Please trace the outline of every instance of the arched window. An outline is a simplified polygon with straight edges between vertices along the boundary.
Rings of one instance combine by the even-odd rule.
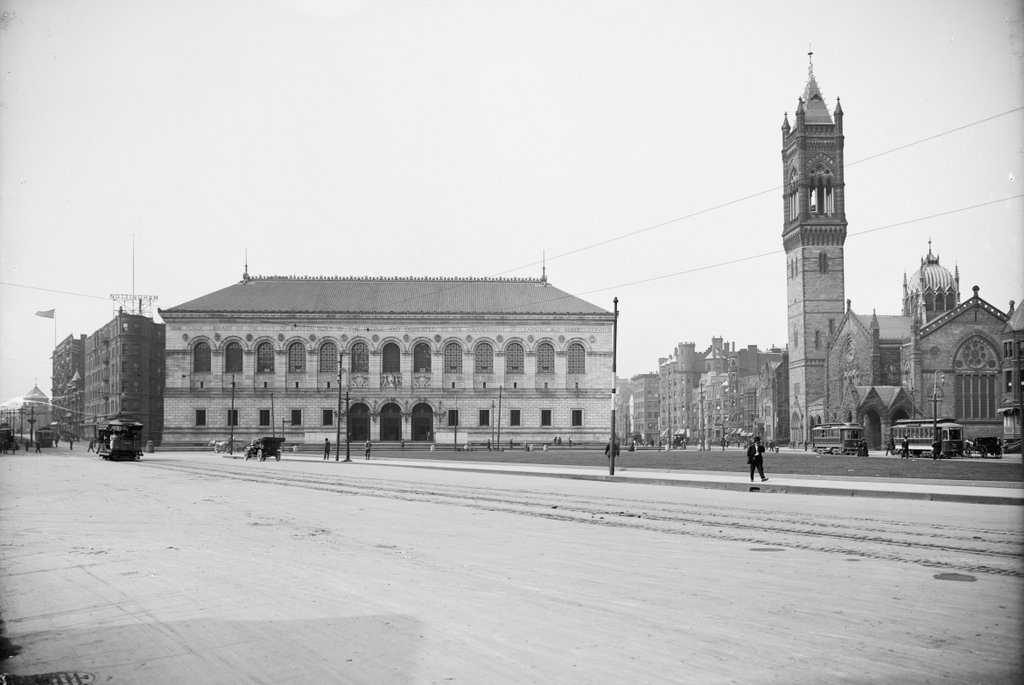
[[[583,374],[586,372],[585,363],[586,352],[582,344],[577,343],[573,343],[569,345],[567,352],[567,372],[570,374]]]
[[[205,342],[198,342],[193,351],[193,373],[207,373],[211,371],[211,350],[209,345]]]
[[[263,342],[258,345],[256,349],[256,359],[257,363],[256,370],[259,373],[270,373],[274,372],[274,351],[270,342]]]
[[[520,374],[524,373],[524,351],[521,344],[514,342],[507,345],[505,356],[507,374]]]
[[[304,345],[299,342],[294,342],[288,346],[288,373],[304,373],[306,365],[306,351]]]
[[[475,347],[474,366],[475,373],[493,373],[493,348],[488,342],[482,342]]]
[[[224,369],[225,373],[242,373],[243,369],[243,352],[240,344],[236,342],[231,342],[226,345],[224,354],[225,360],[225,365]]]
[[[326,373],[337,373],[338,369],[338,354],[337,345],[331,341],[321,345],[319,357],[319,371]]]
[[[350,370],[354,373],[369,373],[369,353],[367,344],[362,342],[356,342],[351,349],[351,353]]]
[[[462,373],[462,348],[458,343],[452,342],[446,345],[444,349],[444,373]]]
[[[382,354],[382,372],[387,373],[400,373],[400,350],[398,345],[394,343],[388,343],[383,347]]]
[[[414,371],[422,373],[427,373],[431,372],[432,360],[431,350],[429,344],[425,343],[418,343],[414,349]]]
[[[818,265],[819,273],[823,274],[828,273],[828,256],[825,251],[821,251],[818,256]]]
[[[954,359],[955,383],[955,415],[960,419],[994,419],[997,406],[998,376],[1000,362],[997,351],[990,343],[980,336],[972,336],[958,349]]]
[[[541,343],[537,348],[537,373],[554,373],[554,347],[549,343]]]

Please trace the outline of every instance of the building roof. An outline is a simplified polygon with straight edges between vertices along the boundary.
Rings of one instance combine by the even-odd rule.
[[[929,251],[926,257],[921,259],[921,266],[909,279],[907,284],[908,292],[918,292],[955,291],[957,287],[956,278],[949,270],[940,265],[938,255],[933,255],[929,240]]]
[[[805,102],[805,116],[804,121],[808,124],[832,124],[833,121],[815,78],[812,70],[810,70],[807,85],[806,85],[803,98]]]
[[[879,340],[909,340],[911,336],[911,332],[913,317],[909,316],[893,315],[881,315],[873,314],[879,325]],[[870,329],[872,318],[866,315],[859,315],[854,313],[853,316],[856,316],[865,329]]]
[[[552,286],[544,279],[385,277],[271,277],[248,278],[222,289],[170,308],[158,310],[163,315],[213,313],[218,312],[255,313],[429,314],[578,314],[611,316],[610,312]]]
[[[1012,313],[1004,328],[1004,332],[1007,333],[1024,330],[1024,305],[1016,307]]]

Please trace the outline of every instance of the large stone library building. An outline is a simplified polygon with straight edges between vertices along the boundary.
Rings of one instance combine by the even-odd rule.
[[[244,276],[239,283],[160,312],[166,326],[167,374],[165,396],[164,445],[186,444],[233,438],[236,443],[265,435],[284,435],[289,444],[322,444],[347,430],[351,441],[503,444],[606,441],[609,432],[614,314],[554,287],[545,279],[259,277]]]

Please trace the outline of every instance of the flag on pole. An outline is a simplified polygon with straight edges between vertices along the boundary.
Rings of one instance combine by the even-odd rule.
[[[36,316],[39,316],[45,318],[53,319],[55,314],[55,309],[49,309],[51,310],[39,311],[36,312]]]

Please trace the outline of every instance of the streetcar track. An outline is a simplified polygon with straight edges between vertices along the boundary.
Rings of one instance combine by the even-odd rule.
[[[1002,531],[977,528],[934,525],[924,531],[909,530],[911,523],[862,517],[819,516],[810,521],[749,508],[632,500],[496,488],[426,483],[420,485],[375,478],[343,481],[337,476],[259,471],[229,466],[144,462],[145,466],[199,476],[208,476],[266,485],[294,487],[325,492],[457,506],[486,511],[538,517],[554,521],[592,524],[667,534],[765,545],[766,533],[783,537],[778,544],[789,548],[864,558],[920,564],[930,567],[982,574],[1024,577],[1020,536]]]

